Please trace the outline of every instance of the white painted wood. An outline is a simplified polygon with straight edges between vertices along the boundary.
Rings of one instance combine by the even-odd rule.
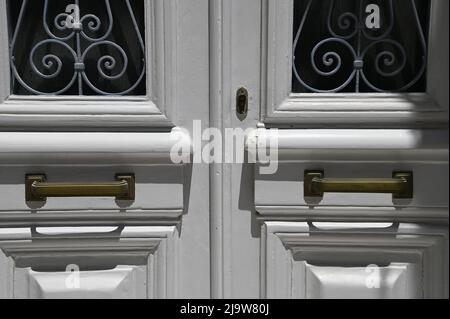
[[[293,259],[291,251],[276,238],[264,227],[259,230],[261,224],[294,224],[311,221],[336,222],[355,222],[354,228],[363,227],[369,222],[386,222],[419,223],[410,228],[422,228],[421,223],[434,225],[438,229],[448,232],[448,138],[448,92],[448,73],[436,65],[448,62],[447,30],[439,27],[439,20],[446,26],[446,10],[436,13],[438,6],[448,6],[443,1],[435,0],[433,8],[433,35],[441,34],[434,39],[430,48],[432,56],[439,55],[440,63],[432,57],[429,67],[435,67],[429,81],[436,84],[434,91],[431,84],[426,94],[321,94],[301,95],[291,94],[292,20],[292,0],[249,0],[245,1],[213,1],[211,40],[212,107],[215,120],[223,127],[258,128],[246,139],[250,158],[253,150],[264,152],[272,134],[279,134],[279,172],[273,175],[259,175],[259,167],[267,164],[260,158],[255,167],[251,165],[217,165],[210,170],[216,184],[212,185],[215,203],[212,212],[215,219],[211,227],[217,235],[213,236],[216,268],[212,269],[214,296],[249,298],[273,296],[277,298],[306,296],[305,266]],[[406,210],[393,204],[391,196],[351,195],[344,197],[327,195],[326,201],[313,209],[303,201],[302,186],[304,168],[332,170],[328,175],[346,177],[390,177],[393,168],[414,170],[419,194]],[[384,266],[381,271],[391,278],[397,278],[396,282],[386,282],[381,293],[368,293],[365,297],[424,297],[415,287],[423,286],[418,265],[405,259]],[[249,90],[249,114],[242,122],[236,118],[234,107],[237,89],[243,86]],[[343,290],[343,296],[352,297],[360,291],[360,284],[357,280],[346,285],[346,280],[339,280],[336,286]],[[334,291],[333,284],[323,279],[323,291],[311,288],[308,297],[330,297]],[[361,275],[360,268],[349,269],[328,265],[324,279],[346,270],[356,278]],[[448,279],[440,269],[439,278],[429,278],[436,289],[444,289],[443,296],[448,295]],[[432,267],[446,267],[448,261],[442,262],[439,258],[428,258]],[[360,244],[360,237],[356,234],[348,240],[351,248]],[[325,244],[334,242],[340,235],[333,232]],[[255,243],[261,241],[261,248],[255,254]],[[267,130],[274,127],[281,128],[277,133]],[[266,260],[273,271],[265,271]],[[363,253],[362,258],[366,263],[370,258]],[[379,256],[383,254],[384,248],[378,247]],[[326,251],[317,255],[329,256]],[[423,130],[424,126],[433,130]]]
[[[174,126],[173,120],[176,113],[175,106],[175,92],[176,78],[179,74],[176,69],[177,47],[178,43],[177,34],[179,26],[176,21],[177,7],[177,0],[151,0],[145,1],[145,28],[147,72],[146,80],[147,86],[147,96],[143,98],[79,97],[33,97],[11,96],[9,86],[9,72],[8,32],[6,10],[6,0],[2,0],[0,6],[1,13],[0,18],[0,35],[1,47],[5,48],[0,55],[0,74],[7,75],[0,83],[0,130],[34,130],[47,131],[60,130],[87,131],[91,130],[106,131],[116,130],[137,131],[152,131],[164,128],[168,129]]]
[[[105,165],[89,166],[68,165],[64,166],[0,166],[0,173],[2,177],[0,184],[0,192],[7,201],[3,201],[0,210],[6,213],[15,211],[28,212],[32,209],[56,211],[91,210],[125,210],[157,211],[167,211],[168,217],[179,214],[184,208],[184,195],[185,189],[184,184],[185,178],[183,166],[137,166],[124,164],[120,165],[108,165],[105,161]],[[38,173],[45,173],[48,182],[75,183],[99,183],[115,181],[115,174],[129,173],[135,174],[135,188],[136,196],[134,201],[117,201],[112,197],[74,198],[48,198],[45,203],[25,202],[25,175]]]
[[[5,278],[4,285],[11,287],[9,293],[16,298],[120,298],[175,298],[177,293],[178,243],[178,233],[176,227],[145,227],[113,228],[96,228],[58,228],[30,230],[29,228],[0,230],[0,248],[14,263],[14,275]],[[75,265],[79,267],[80,272],[71,273],[65,271],[68,265]],[[80,283],[70,281],[75,274]]]
[[[257,164],[255,172],[255,206],[290,206],[299,207],[303,206],[318,207],[346,206],[351,207],[369,207],[428,208],[438,208],[448,210],[448,178],[448,163],[421,163],[406,161],[396,162],[395,160],[383,162],[371,161],[343,161],[337,162],[321,160],[316,161],[312,160],[298,163],[279,163],[277,172],[272,175],[261,174]],[[379,194],[325,193],[322,200],[309,199],[304,197],[304,170],[316,170],[314,169],[324,170],[326,177],[342,179],[347,178],[392,178],[392,172],[399,170],[412,171],[414,176],[414,193],[412,200],[393,200],[392,194]],[[398,210],[398,215],[402,214],[404,210]],[[397,212],[390,212],[395,216]]]
[[[211,10],[210,16],[211,26],[210,33],[211,97],[210,101],[211,115],[211,126],[222,128],[255,128],[259,117],[259,98],[258,94],[260,82],[260,25],[260,0],[232,1],[215,0],[209,2]],[[254,222],[252,187],[252,177],[253,166],[245,164],[219,164],[210,166],[211,212],[211,296],[223,298],[257,298],[259,294],[259,235],[254,233],[258,227]],[[246,119],[236,117],[236,90],[243,86],[249,90],[249,111]]]
[[[0,45],[0,185],[5,193],[0,195],[0,246],[7,250],[8,258],[0,251],[0,297],[82,297],[83,292],[73,294],[57,287],[61,277],[60,271],[43,272],[33,266],[44,264],[50,260],[65,263],[68,257],[79,263],[93,260],[98,269],[87,268],[82,274],[93,291],[89,297],[110,296],[123,298],[123,290],[130,296],[150,298],[173,298],[177,297],[206,298],[210,296],[209,220],[208,179],[209,169],[207,165],[174,165],[170,159],[170,150],[179,140],[172,140],[170,132],[178,126],[192,133],[193,120],[201,120],[204,127],[208,127],[209,97],[208,35],[208,0],[147,0],[146,4],[147,16],[147,51],[153,68],[148,73],[149,95],[145,97],[49,97],[19,97],[10,95],[8,45]],[[137,200],[133,203],[117,203],[109,198],[49,200],[43,207],[29,206],[24,201],[23,174],[37,171],[47,174],[48,180],[73,182],[111,181],[117,172],[134,172],[137,179]],[[35,247],[36,240],[30,240],[30,227],[56,227],[56,233],[74,233],[78,227],[126,227],[129,237],[98,239],[85,239],[83,234],[69,235],[68,239],[52,237],[51,244]],[[5,0],[0,0],[0,42],[7,43]],[[180,134],[185,139],[177,145],[187,146],[186,159],[190,156],[190,134]],[[129,232],[140,227],[151,230],[134,236]],[[102,267],[102,261],[112,262],[116,268]],[[11,248],[14,241],[22,251],[23,255]],[[92,247],[97,249],[95,256],[86,256]],[[143,268],[146,275],[145,280],[137,279]],[[116,285],[108,285],[103,278],[115,280]],[[134,262],[138,257],[147,254],[148,258]],[[24,232],[17,231],[16,227],[26,228]]]
[[[409,161],[427,161],[448,163],[448,130],[387,130],[363,129],[319,130],[304,129],[276,130],[259,128],[249,134],[246,141],[246,147],[252,159],[258,159],[258,154],[269,154],[272,140],[276,139],[278,148],[278,161],[293,161],[298,162],[311,160],[344,161],[395,161],[407,159]]]
[[[10,259],[6,257],[2,251],[0,251],[0,269],[3,271],[0,271],[0,299],[12,299],[13,297],[13,293],[12,284],[10,278],[13,278],[13,272],[14,268],[13,263]]]
[[[173,225],[179,225],[184,209],[165,209],[127,209],[125,213],[122,209],[118,208],[115,210],[63,210],[59,209],[51,210],[47,210],[43,209],[39,210],[39,214],[31,213],[25,210],[19,211],[0,211],[0,228],[35,227],[41,226],[50,227],[55,227],[106,226],[150,226]]]
[[[425,127],[448,126],[448,74],[448,11],[448,1],[442,0],[432,0],[431,25],[429,40],[428,88],[426,94],[349,94],[345,93],[337,94],[291,94],[292,74],[293,1],[262,0],[262,36],[263,42],[261,55],[263,60],[262,66],[261,109],[261,121],[271,126],[280,127],[292,126],[329,128],[342,127]]]
[[[287,46],[292,40],[287,33],[270,37],[277,46],[268,50],[267,32],[274,29],[274,20],[266,21],[266,4],[280,7],[277,25],[287,27],[291,21],[288,5],[292,1],[258,0],[235,1],[217,0],[155,0],[148,2],[161,7],[153,23],[164,26],[164,32],[151,36],[168,41],[154,49],[164,61],[156,72],[164,75],[164,81],[153,82],[167,100],[140,98],[66,98],[38,99],[11,96],[0,107],[0,175],[0,268],[0,297],[79,297],[84,291],[73,292],[61,287],[62,270],[38,268],[61,266],[72,260],[87,264],[82,274],[86,288],[93,288],[88,297],[125,296],[155,298],[177,297],[182,298],[322,298],[335,297],[338,290],[345,297],[390,298],[446,298],[448,292],[448,194],[448,147],[447,128],[435,129],[447,123],[441,108],[448,95],[440,85],[430,89],[429,94],[345,96],[336,101],[333,96],[293,97],[289,103],[281,104],[290,93],[286,89],[290,72],[281,72],[289,61]],[[202,128],[259,128],[248,139],[249,144],[263,145],[261,119],[271,126],[296,129],[280,130],[280,171],[272,176],[259,176],[257,164],[172,165],[168,156],[173,144],[169,132],[172,127],[183,127],[193,136],[193,120],[201,120]],[[407,209],[398,209],[388,196],[328,196],[321,206],[313,209],[302,200],[302,172],[306,168],[323,168],[332,176],[353,177],[386,177],[395,169],[414,169],[418,193]],[[132,205],[122,206],[110,199],[53,199],[42,207],[29,207],[23,201],[23,174],[37,170],[47,173],[52,180],[108,180],[119,171],[135,172],[138,177],[138,200]],[[386,279],[378,291],[364,289],[365,263],[380,263],[380,272]],[[249,92],[249,113],[245,119],[235,117],[236,89],[246,87]],[[281,117],[276,112],[267,118],[265,112],[268,95],[265,79],[270,79],[274,102],[278,97]],[[0,91],[9,96],[9,77],[3,71]],[[448,76],[439,69],[430,74],[443,84]],[[0,47],[0,69],[5,61],[8,52]],[[184,134],[186,147],[204,142],[192,141]],[[447,60],[445,45],[439,57],[444,65]],[[400,127],[405,129],[379,130],[373,127]],[[273,68],[266,68],[266,58],[271,60]],[[270,78],[269,71],[277,71],[277,77]],[[95,109],[96,117],[85,113]],[[433,7],[435,14],[447,15]],[[434,127],[432,131],[417,127]],[[397,230],[392,222],[401,223]]]
[[[303,219],[318,219],[347,220],[353,218],[360,220],[367,218],[378,220],[391,219],[398,221],[430,221],[435,222],[448,220],[448,181],[446,177],[448,173],[448,130],[311,130],[307,129],[275,130],[260,128],[249,134],[247,141],[247,148],[250,158],[257,159],[255,170],[255,206],[257,211],[267,219],[272,218],[279,220],[282,216]],[[393,171],[398,170],[412,171],[414,175],[414,199],[406,201],[393,201],[391,195],[375,194],[325,194],[323,200],[312,201],[303,197],[303,180],[305,170],[318,170],[324,170],[327,178],[390,178]],[[265,158],[259,159],[257,154],[268,154],[274,137],[278,145],[278,162],[276,174],[265,175],[260,169],[268,165]]]
[[[0,165],[25,165],[29,164],[40,165],[50,164],[54,165],[97,164],[109,165],[126,164],[144,165],[155,164],[173,164],[171,157],[171,151],[176,145],[178,151],[183,149],[184,153],[179,153],[179,158],[185,163],[189,162],[191,150],[191,141],[189,135],[176,128],[169,133],[96,133],[92,132],[76,133],[50,133],[8,132],[0,133]]]
[[[67,279],[67,273],[36,272],[30,269],[20,270],[16,272],[18,276],[28,276],[28,287],[22,289],[18,288],[19,291],[28,291],[28,295],[21,296],[20,293],[16,294],[16,298],[41,299],[67,298],[74,299],[142,299],[147,296],[146,285],[147,278],[144,267],[129,267],[119,266],[112,270],[102,271],[88,271],[80,273],[80,287],[74,289],[66,288],[65,284]]]
[[[332,206],[318,206],[313,209],[309,206],[296,206],[276,205],[272,206],[264,205],[256,205],[255,208],[258,214],[258,219],[262,221],[268,220],[273,221],[289,221],[340,222],[404,222],[425,223],[443,225],[448,225],[449,221],[449,211],[448,207],[441,208],[417,207],[397,208],[399,207],[374,207]]]
[[[0,133],[0,173],[2,177],[0,188],[8,200],[0,208],[0,212],[8,213],[14,211],[25,212],[31,208],[42,208],[52,211],[121,209],[139,210],[155,213],[154,217],[161,217],[161,212],[165,212],[167,217],[180,215],[184,208],[184,186],[185,176],[183,167],[172,163],[170,155],[173,147],[178,144],[185,150],[190,150],[190,137],[175,128],[172,133],[24,133],[11,132]],[[49,198],[45,205],[24,202],[24,190],[25,174],[44,173],[51,182],[106,182],[114,180],[114,176],[119,173],[134,173],[136,177],[136,200],[132,203],[117,203],[114,198],[79,199],[75,198]],[[188,161],[191,155],[187,151],[183,159]],[[170,197],[164,196],[171,193]]]
[[[227,268],[225,264],[224,230],[225,207],[223,200],[223,195],[226,184],[224,177],[226,166],[222,163],[212,163],[209,167],[209,176],[210,222],[210,258],[211,290],[210,294],[212,298],[223,298],[225,294],[226,284],[224,276]],[[209,10],[211,31],[209,39],[210,51],[210,104],[209,125],[223,131],[225,124],[224,113],[222,109],[224,104],[223,86],[227,84],[223,80],[223,75],[228,73],[221,67],[224,62],[223,49],[224,41],[222,32],[224,3],[219,0],[214,0],[209,2],[210,6]]]
[[[332,267],[314,266],[307,264],[304,265],[306,278],[304,279],[305,291],[304,295],[305,299],[417,299],[422,297],[420,288],[422,284],[420,270],[420,266],[416,264],[403,264],[393,263],[388,266],[373,269],[374,273],[376,270],[375,284],[380,288],[370,289],[367,288],[368,276],[367,268],[361,267]]]
[[[441,116],[447,116],[448,121],[449,97],[448,85],[449,81],[449,73],[445,70],[449,70],[449,42],[448,38],[449,22],[449,1],[439,0],[437,1],[432,1],[431,14],[432,19],[431,22],[429,36],[429,60],[427,73],[428,77],[427,81],[428,83],[427,91],[429,95],[433,97],[439,106],[445,110],[445,114]]]
[[[9,46],[2,45],[0,48],[0,100],[0,104],[9,96],[10,92],[10,83],[9,60]],[[8,34],[6,31],[8,29],[7,24],[7,18],[6,1],[0,1],[0,43],[8,43],[9,39]]]
[[[203,128],[209,127],[209,82],[210,78],[208,60],[209,62],[209,0],[177,0],[174,14],[177,22],[176,38],[177,44],[176,57],[176,75],[171,89],[177,98],[173,101],[177,104],[175,117],[175,125],[185,128],[192,134],[194,120],[200,120]],[[185,205],[186,209],[181,221],[179,251],[180,265],[177,279],[178,297],[193,299],[210,297],[210,247],[209,218],[210,214],[209,195],[209,166],[202,164],[195,164],[190,167],[186,167],[186,178],[184,184],[186,190]],[[164,196],[170,196],[169,192]]]
[[[357,298],[448,298],[448,227],[429,227],[406,224],[394,225],[390,226],[373,224],[337,224],[318,226],[306,223],[268,222],[263,224],[262,265],[262,277],[261,296],[269,298]],[[377,270],[375,285],[371,276],[373,268]],[[365,275],[366,266],[371,266]],[[375,264],[381,268],[374,268]]]

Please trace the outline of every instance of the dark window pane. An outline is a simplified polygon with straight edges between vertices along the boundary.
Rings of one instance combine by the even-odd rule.
[[[294,0],[294,44],[293,93],[322,92],[426,92],[426,79],[427,49],[430,8],[430,0],[339,0]]]
[[[146,95],[145,70],[145,41],[144,0],[8,0],[8,10],[11,53],[12,93],[20,95],[38,94],[79,95]]]

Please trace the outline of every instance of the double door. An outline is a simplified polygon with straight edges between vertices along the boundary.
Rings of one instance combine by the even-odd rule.
[[[204,0],[79,1],[49,1],[0,0],[0,8],[0,208],[0,298],[448,298],[448,2],[443,0],[418,1]]]

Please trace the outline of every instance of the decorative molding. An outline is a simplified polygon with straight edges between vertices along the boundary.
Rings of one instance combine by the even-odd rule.
[[[149,94],[145,98],[121,97],[76,97],[10,96],[9,77],[10,72],[9,63],[9,54],[6,49],[0,52],[0,72],[5,75],[6,81],[0,81],[0,92],[9,92],[6,94],[0,93],[0,130],[7,131],[104,131],[148,131],[167,130],[174,126],[173,121],[176,113],[174,97],[177,71],[175,61],[177,52],[176,27],[177,1],[171,0],[151,0],[145,2],[146,17],[147,87]],[[0,39],[3,43],[2,48],[8,48],[8,33],[6,11],[6,0],[0,0],[0,26]]]
[[[131,164],[136,165],[163,164],[171,164],[171,151],[174,146],[186,152],[182,154],[185,161],[190,160],[191,142],[190,137],[182,131],[176,128],[170,133],[99,133],[92,132],[80,133],[55,133],[0,132],[0,165],[45,165],[49,164],[56,165],[88,165],[92,164],[111,165]]]
[[[22,211],[11,212],[11,211],[0,211],[0,228],[41,227],[90,227],[113,226],[123,226],[127,227],[134,226],[148,226],[177,225],[181,224],[182,209],[176,210],[147,210],[144,209],[140,210],[112,211],[102,210],[95,210],[65,211],[61,210],[53,211],[40,211],[35,213]]]
[[[262,225],[262,236],[261,257],[262,271],[261,298],[305,298],[305,278],[302,274],[305,270],[305,262],[340,268],[349,263],[357,264],[361,263],[380,264],[405,263],[418,265],[422,268],[411,281],[415,279],[419,283],[423,298],[448,298],[448,228],[419,226],[408,224],[393,225],[387,229],[384,225],[379,226],[372,224],[357,224],[358,228],[351,224],[332,224],[316,226],[312,224],[288,222],[267,222]],[[346,288],[347,282],[342,282],[342,289]]]
[[[45,269],[49,264],[53,267],[64,266],[74,260],[84,273],[82,267],[92,267],[90,260],[95,257],[95,266],[100,265],[102,261],[106,264],[137,266],[146,266],[148,294],[147,298],[176,298],[177,294],[178,240],[178,232],[176,227],[171,226],[163,227],[132,227],[118,228],[112,231],[101,228],[94,228],[88,232],[82,228],[79,233],[75,228],[66,229],[62,228],[41,229],[25,228],[0,230],[0,247],[6,255],[15,261],[15,275],[13,287],[19,289],[16,285],[20,284],[20,275],[28,275],[28,271],[24,274],[19,268]]]
[[[448,35],[448,28],[440,27],[434,27],[443,23],[448,23],[448,2],[443,0],[432,0],[431,27],[429,51],[429,57],[428,91],[423,94],[350,94],[346,93],[336,94],[291,94],[292,73],[293,1],[261,0],[262,6],[262,49],[261,108],[262,112],[261,119],[267,126],[289,128],[297,126],[315,128],[335,128],[358,127],[375,128],[426,127],[448,127],[449,116],[448,109],[448,70]],[[441,66],[437,67],[438,60]]]

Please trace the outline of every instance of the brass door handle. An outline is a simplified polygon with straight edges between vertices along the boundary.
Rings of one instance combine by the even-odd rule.
[[[25,183],[26,191],[26,201],[34,202],[35,201],[39,202],[46,201],[47,197],[114,197],[118,200],[128,200],[133,201],[135,198],[135,179],[133,174],[120,174],[116,175],[116,181],[108,183],[94,183],[90,184],[76,183],[46,183],[46,175],[40,175],[34,174],[32,175],[27,175]]]
[[[305,171],[304,182],[304,197],[323,197],[324,193],[328,192],[335,193],[380,193],[393,194],[393,199],[413,199],[413,172],[408,172],[394,171],[392,179],[330,179],[324,178],[324,171]]]

